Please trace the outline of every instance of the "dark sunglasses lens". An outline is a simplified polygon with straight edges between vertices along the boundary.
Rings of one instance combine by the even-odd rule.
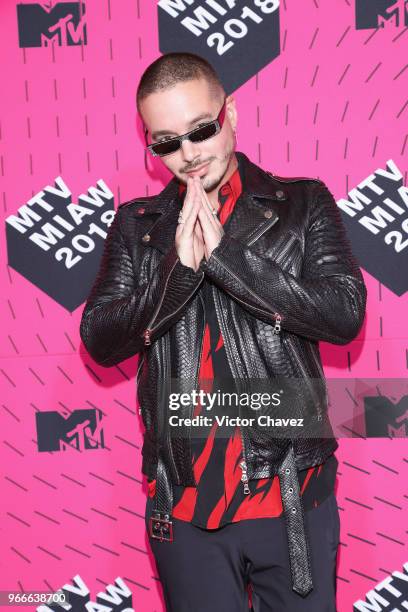
[[[211,123],[206,125],[199,128],[190,134],[189,139],[193,142],[200,142],[205,140],[215,135],[217,131],[217,127],[215,123]],[[173,140],[165,141],[158,143],[153,144],[151,147],[155,154],[161,156],[166,155],[172,153],[176,151],[180,148],[180,139],[175,139]]]
[[[160,156],[166,155],[174,152],[178,150],[180,146],[180,142],[177,138],[177,140],[172,141],[157,143],[151,147],[156,154]]]
[[[189,138],[193,142],[200,142],[205,140],[215,135],[217,129],[216,124],[212,123],[199,128],[192,133],[191,133]]]

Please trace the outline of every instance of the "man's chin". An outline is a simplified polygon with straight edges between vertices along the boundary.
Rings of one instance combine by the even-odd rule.
[[[206,192],[210,192],[214,190],[220,185],[222,181],[223,175],[215,179],[214,177],[208,176],[203,177],[203,181],[202,181],[204,189]]]

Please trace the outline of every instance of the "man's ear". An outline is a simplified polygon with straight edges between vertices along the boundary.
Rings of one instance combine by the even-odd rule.
[[[235,99],[231,93],[226,99],[226,108],[229,120],[233,130],[235,130],[237,125],[238,116],[235,101]]]

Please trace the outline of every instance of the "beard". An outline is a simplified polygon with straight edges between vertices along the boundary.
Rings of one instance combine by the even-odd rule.
[[[213,162],[214,160],[219,163],[223,169],[221,169],[216,177],[206,176],[200,177],[201,182],[205,191],[207,192],[211,192],[217,188],[222,182],[229,168],[231,160],[234,154],[235,150],[235,142],[233,139],[227,148],[227,149],[221,158],[217,157],[213,157],[205,161]],[[186,185],[187,183],[184,178],[180,177],[179,181],[180,180]],[[206,162],[201,162],[196,164],[197,167],[201,165]]]
[[[224,169],[220,171],[219,175],[215,177],[205,176],[203,177],[202,182],[203,187],[206,192],[211,192],[221,185],[225,176],[229,169],[230,163],[234,153],[234,147],[232,143],[232,146],[227,150],[223,156],[219,161]]]

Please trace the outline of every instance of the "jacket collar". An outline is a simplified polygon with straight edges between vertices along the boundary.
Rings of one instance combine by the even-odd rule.
[[[252,162],[244,153],[236,151],[236,155],[242,184],[242,193],[236,202],[232,216],[226,227],[226,231],[235,238],[246,244],[252,244],[253,239],[258,237],[279,219],[279,206],[289,198],[287,191],[282,190],[280,184],[268,173]],[[165,253],[172,247],[180,208],[179,189],[179,180],[174,176],[161,192],[152,198],[145,200],[138,198],[137,204],[145,202],[149,204],[142,210],[149,214],[160,214],[158,218],[148,232],[142,238],[144,246],[152,246]],[[139,208],[134,212],[137,216]]]

